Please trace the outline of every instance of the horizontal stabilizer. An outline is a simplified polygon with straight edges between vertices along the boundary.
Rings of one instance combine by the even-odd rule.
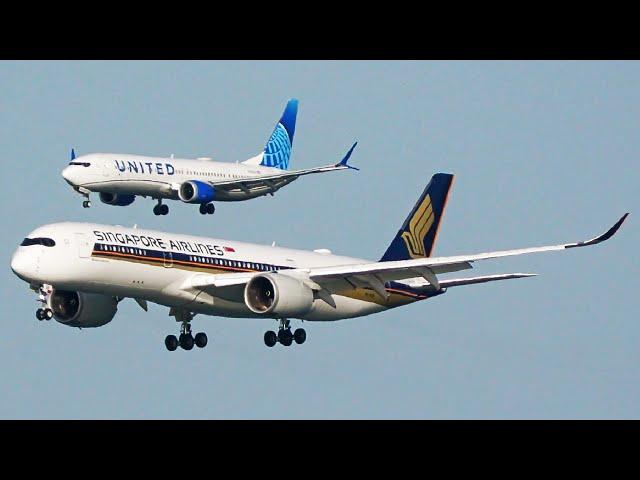
[[[502,274],[483,276],[466,278],[445,280],[440,280],[440,286],[443,288],[465,285],[483,283],[495,281],[531,277],[536,276],[539,274],[525,273],[511,273],[509,274]]]

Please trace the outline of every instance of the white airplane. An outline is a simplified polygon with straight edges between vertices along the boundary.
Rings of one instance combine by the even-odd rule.
[[[70,164],[62,171],[63,178],[79,193],[84,196],[83,207],[91,207],[90,193],[97,192],[101,201],[109,205],[122,206],[131,205],[137,196],[150,197],[158,201],[153,210],[155,215],[166,215],[169,210],[168,205],[162,203],[163,199],[180,200],[186,203],[199,204],[200,214],[213,214],[215,209],[213,201],[229,202],[246,200],[271,194],[300,177],[306,175],[348,169],[359,170],[347,164],[356,142],[340,162],[322,167],[288,171],[294,135],[298,104],[297,99],[290,99],[263,152],[241,163],[216,162],[207,157],[186,159],[142,156],[138,155],[107,153],[95,153],[76,157],[72,148]]]
[[[37,319],[52,318],[65,325],[82,328],[103,326],[113,319],[119,301],[127,297],[133,298],[146,311],[148,301],[171,307],[169,314],[181,323],[181,336],[168,335],[164,341],[167,349],[203,347],[208,343],[205,333],[192,336],[190,322],[195,314],[274,319],[279,320],[279,332],[267,331],[264,336],[265,345],[304,343],[307,334],[301,327],[291,333],[290,318],[312,321],[332,321],[368,315],[440,295],[451,287],[531,276],[535,274],[517,273],[450,279],[438,278],[442,274],[472,268],[472,263],[486,259],[582,247],[597,244],[613,236],[626,218],[626,214],[604,234],[587,241],[549,246],[445,257],[431,257],[454,175],[439,173],[433,177],[379,262],[334,255],[328,250],[307,251],[139,229],[88,223],[56,223],[43,226],[30,233],[16,250],[11,260],[12,271],[38,293],[42,307],[36,313]]]

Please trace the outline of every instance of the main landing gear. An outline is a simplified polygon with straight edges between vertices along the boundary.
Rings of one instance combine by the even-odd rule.
[[[206,204],[200,204],[199,210],[201,214],[213,214],[215,211],[215,207],[213,203],[210,203]]]
[[[179,338],[174,335],[168,335],[165,339],[165,345],[168,351],[175,351],[179,346],[185,350],[192,350],[195,344],[198,348],[203,348],[207,345],[208,341],[207,335],[203,332],[199,332],[193,337],[190,322],[194,315],[189,312],[183,312],[180,314],[176,314],[176,319],[182,322]]]
[[[157,205],[153,207],[153,212],[156,216],[161,215],[167,215],[169,211],[169,209],[168,205],[164,204],[162,204],[162,200],[160,198]]]
[[[42,303],[41,304],[41,308],[36,309],[36,318],[41,321],[44,320],[51,320],[53,317],[53,312],[48,306],[48,297],[52,290],[51,286],[47,285],[41,285],[38,289],[38,302]]]
[[[306,331],[302,328],[298,328],[292,334],[290,326],[290,321],[287,319],[280,319],[279,330],[277,334],[273,331],[267,331],[264,335],[264,342],[267,347],[273,347],[277,343],[287,346],[292,345],[293,341],[298,344],[303,344],[306,340]]]

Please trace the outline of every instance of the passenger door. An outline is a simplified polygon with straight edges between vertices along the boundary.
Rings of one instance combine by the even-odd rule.
[[[173,264],[172,252],[168,251],[163,251],[163,263],[164,267],[169,268],[171,268]]]
[[[89,240],[87,235],[83,233],[75,233],[75,239],[77,248],[78,256],[81,258],[89,258],[91,255],[93,249],[93,245]]]

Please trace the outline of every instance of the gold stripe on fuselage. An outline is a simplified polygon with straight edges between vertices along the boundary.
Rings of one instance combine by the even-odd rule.
[[[233,272],[251,272],[256,270],[214,265],[210,266],[188,261],[178,260],[174,260],[170,263],[171,267],[165,264],[165,260],[160,258],[152,257],[148,257],[132,254],[117,252],[94,250],[91,256],[106,258],[159,267],[172,268],[196,272],[203,272],[215,274],[223,274]],[[337,295],[377,304],[391,308],[408,304],[423,299],[418,295],[410,292],[389,288],[386,289],[390,294],[387,300],[371,289],[357,287],[353,289],[347,289],[334,293]]]
[[[195,262],[180,260],[166,260],[161,258],[140,256],[139,255],[107,251],[98,251],[94,250],[92,253],[93,256],[107,258],[111,258],[130,262],[155,266],[164,266],[167,268],[178,268],[184,270],[211,273],[248,272],[255,271],[250,269],[246,269],[228,266],[212,265],[205,265]]]

